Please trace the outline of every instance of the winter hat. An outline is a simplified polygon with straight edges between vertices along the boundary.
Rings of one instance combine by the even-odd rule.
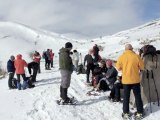
[[[106,61],[106,63],[110,68],[112,65],[112,59],[111,61],[110,59]]]
[[[14,61],[15,59],[15,58],[12,54],[10,57],[10,60]]]
[[[72,46],[73,48],[72,43],[68,42],[65,44],[65,48],[72,48]]]

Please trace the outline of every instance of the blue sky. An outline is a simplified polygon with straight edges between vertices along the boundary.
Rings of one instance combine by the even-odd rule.
[[[54,32],[64,34],[72,33],[85,35],[91,38],[112,34],[123,30],[132,28],[150,21],[156,19],[160,18],[160,0],[4,0],[0,0],[0,20],[7,21],[12,21],[28,25],[32,27],[44,29]]]
[[[155,18],[160,18],[160,0],[146,0],[146,3],[144,5],[144,13],[142,17],[145,17],[142,19],[149,21],[147,20],[157,19]]]

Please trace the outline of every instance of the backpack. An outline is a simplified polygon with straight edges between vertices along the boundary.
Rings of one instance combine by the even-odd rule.
[[[18,79],[14,78],[12,80],[12,88],[17,88],[17,80]]]
[[[156,48],[152,45],[146,45],[142,47],[141,50],[143,54],[143,58],[144,56],[149,54],[153,56],[156,55]]]
[[[80,74],[85,74],[86,72],[83,65],[81,63],[79,66],[78,64],[77,73]]]
[[[158,50],[157,49],[156,54],[160,54],[160,50]]]
[[[143,52],[143,57],[146,55],[151,55],[152,57],[152,62],[154,62],[154,58],[155,58],[156,64],[156,69],[157,67],[157,58],[158,60],[157,55],[158,52],[157,52],[155,47],[152,45],[147,45],[143,46],[140,50],[142,54]]]

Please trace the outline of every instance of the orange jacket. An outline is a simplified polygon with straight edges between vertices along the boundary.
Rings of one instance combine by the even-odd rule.
[[[16,57],[16,59],[14,63],[16,70],[16,74],[24,74],[25,72],[24,67],[27,67],[27,65],[26,61],[22,59],[22,55],[18,54]]]
[[[142,59],[141,59],[139,55],[138,55],[132,51],[130,50],[126,50],[119,58],[116,64],[116,68],[119,70],[122,70],[122,84],[133,84],[140,83],[140,79],[139,70],[143,70],[144,68],[144,63]]]

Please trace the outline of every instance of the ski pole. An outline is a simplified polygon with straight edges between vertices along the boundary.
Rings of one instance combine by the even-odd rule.
[[[149,76],[149,71],[147,69],[147,74],[148,84],[149,94],[150,106],[150,112],[152,113],[151,101],[150,90],[150,89]]]
[[[152,78],[154,82],[155,90],[157,95],[158,107],[159,105],[159,97],[158,92],[155,81],[154,77],[153,70],[151,70],[152,74]]]

